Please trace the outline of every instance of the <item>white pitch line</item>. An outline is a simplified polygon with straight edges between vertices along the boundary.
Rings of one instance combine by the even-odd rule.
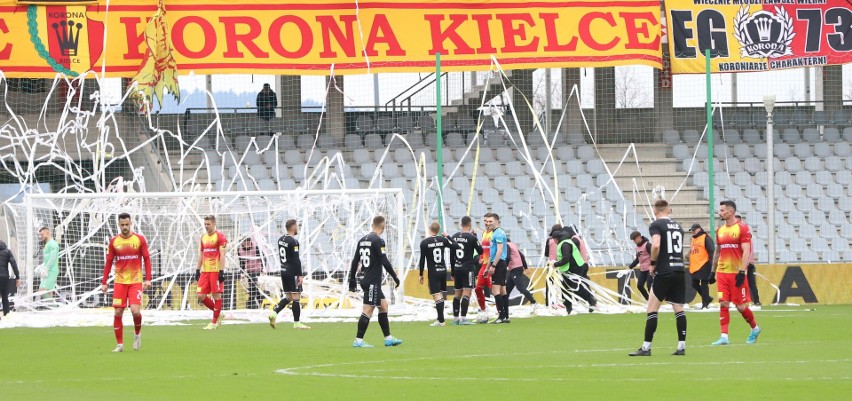
[[[365,379],[433,380],[474,381],[507,381],[540,382],[591,381],[623,381],[627,382],[642,381],[669,380],[662,378],[617,378],[595,379],[566,377],[562,378],[489,377],[485,378],[457,377],[409,376],[397,375],[378,375],[374,373],[390,371],[398,372],[406,369],[380,370],[369,370],[370,374],[325,373],[314,371],[317,369],[369,364],[381,364],[392,360],[365,361],[312,365],[279,369],[274,372],[281,375]],[[544,368],[563,368],[634,367],[684,365],[711,365],[715,366],[736,365],[785,364],[838,363],[852,363],[852,359],[831,359],[829,360],[799,360],[777,361],[755,361],[681,362],[615,363],[601,364],[573,364],[546,366]],[[849,377],[806,377],[768,378],[769,379],[746,377],[726,378],[726,380],[746,381],[769,380],[781,381],[836,380],[847,380]],[[456,359],[501,356],[508,356],[504,354],[480,354],[445,357],[429,357],[409,359],[394,359],[393,362],[413,362],[427,360]],[[717,381],[719,377],[690,379],[700,381]]]

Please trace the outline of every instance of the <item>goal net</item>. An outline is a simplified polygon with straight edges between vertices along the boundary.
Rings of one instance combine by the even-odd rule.
[[[372,190],[309,190],[254,192],[55,194],[30,194],[20,203],[10,205],[19,241],[19,259],[23,261],[22,280],[26,282],[25,293],[19,295],[17,309],[94,308],[111,305],[111,294],[105,296],[99,292],[107,244],[110,238],[118,234],[117,215],[126,211],[133,216],[133,231],[145,235],[150,248],[153,272],[153,287],[145,293],[142,308],[157,310],[184,310],[201,309],[195,298],[195,269],[198,259],[198,245],[205,215],[215,215],[217,227],[229,239],[226,253],[224,306],[226,310],[254,309],[278,300],[281,294],[277,241],[284,232],[284,223],[289,219],[297,219],[301,227],[298,237],[305,276],[303,287],[308,309],[331,310],[358,306],[357,294],[347,293],[349,268],[356,241],[370,230],[372,218],[377,215],[385,216],[388,221],[384,237],[388,245],[388,256],[395,268],[404,269],[403,212],[402,196],[398,189],[376,189]],[[38,238],[38,229],[48,226],[62,245],[59,259],[60,275],[55,296],[38,292],[40,276],[33,272],[42,261],[42,246]],[[402,302],[402,289],[385,288],[391,302]]]

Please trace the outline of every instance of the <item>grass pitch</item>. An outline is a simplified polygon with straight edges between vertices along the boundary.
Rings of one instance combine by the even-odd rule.
[[[284,321],[274,331],[266,325],[226,325],[212,332],[202,330],[202,321],[189,326],[145,326],[142,351],[132,351],[132,327],[125,327],[126,352],[113,355],[114,340],[111,327],[0,330],[0,400],[161,400],[306,399],[310,400],[457,399],[543,399],[662,400],[669,399],[714,400],[733,398],[740,400],[824,400],[847,399],[852,390],[852,306],[817,306],[815,311],[808,308],[766,307],[755,315],[764,332],[756,345],[745,345],[749,327],[733,310],[730,346],[708,347],[718,336],[718,313],[688,313],[687,356],[670,356],[677,342],[672,312],[661,313],[652,357],[630,358],[626,354],[641,345],[645,315],[599,315],[518,319],[507,325],[428,327],[426,323],[392,323],[393,335],[406,341],[402,346],[385,349],[377,322],[372,321],[366,339],[376,349],[351,349],[355,323],[314,323],[311,331],[297,331]]]

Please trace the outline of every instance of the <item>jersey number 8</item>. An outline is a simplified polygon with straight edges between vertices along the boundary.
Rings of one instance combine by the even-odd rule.
[[[441,248],[437,248],[433,250],[433,260],[435,264],[439,264],[442,262],[443,258],[442,250]]]

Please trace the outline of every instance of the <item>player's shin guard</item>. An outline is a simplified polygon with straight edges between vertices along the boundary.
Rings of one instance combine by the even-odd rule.
[[[212,322],[216,324],[221,313],[223,302],[222,298],[214,301],[213,316]]]
[[[123,329],[122,316],[114,316],[114,328],[115,336],[116,340],[119,345],[123,344]]]
[[[366,333],[370,320],[370,318],[366,315],[362,313],[359,319],[357,327],[357,331],[356,338],[361,339],[363,339],[365,333]]]
[[[292,310],[294,322],[296,322],[296,323],[300,322],[300,316],[301,308],[300,301],[296,300],[294,300],[291,308]]]
[[[686,313],[682,311],[675,314],[676,318],[676,324],[678,339],[679,342],[686,341],[687,323]]]
[[[453,305],[453,315],[455,319],[459,316],[460,306],[460,298],[458,297],[454,297],[452,305]]]
[[[720,318],[721,334],[728,334],[728,329],[730,321],[730,313],[727,307],[720,307]]]
[[[478,306],[479,304],[480,311],[484,311],[486,309],[485,298],[484,288],[478,285],[475,289],[475,293],[477,298]]]
[[[463,296],[460,303],[461,305],[461,315],[462,317],[466,317],[469,307],[469,297],[467,296]]]
[[[202,302],[202,304],[205,306],[209,309],[214,311],[215,305],[214,301],[211,298],[207,297],[206,296]]]
[[[135,334],[138,335],[140,334],[142,325],[142,316],[141,311],[140,313],[133,315]]]
[[[757,326],[753,312],[747,307],[740,313],[750,326],[753,329]]]
[[[444,302],[442,299],[440,300],[435,301],[435,307],[437,314],[437,320],[442,323],[445,321],[444,314]]]
[[[391,335],[390,326],[387,312],[380,312],[378,315],[378,321],[382,330],[383,334],[386,338]],[[360,326],[360,320],[359,323]]]
[[[652,312],[647,314],[647,318],[645,328],[645,332],[644,341],[648,343],[652,342],[658,323],[658,312]]]
[[[286,297],[286,294],[273,309],[276,314],[281,312],[286,306],[290,301],[290,299]]]

